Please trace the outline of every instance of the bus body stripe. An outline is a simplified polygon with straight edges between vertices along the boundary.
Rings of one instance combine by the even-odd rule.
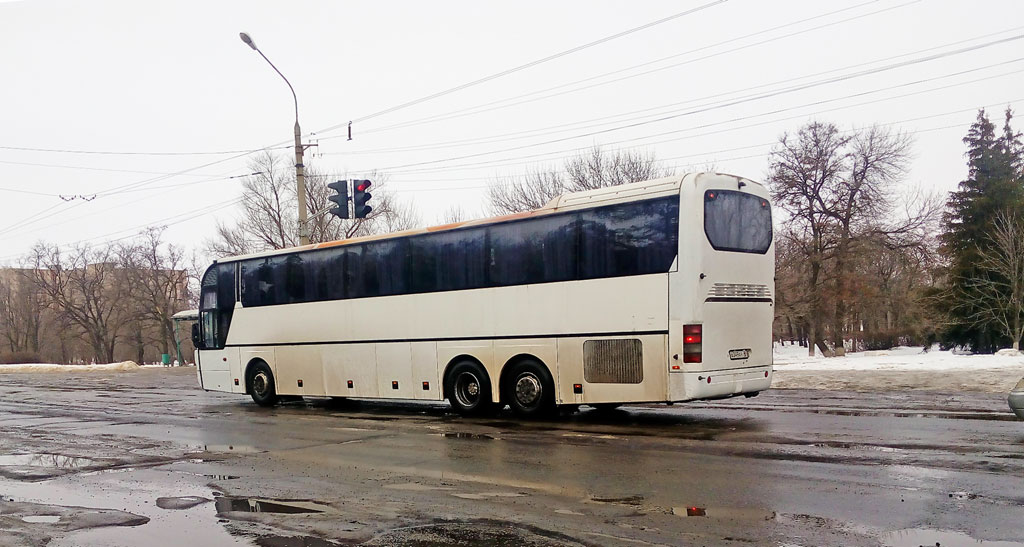
[[[379,343],[443,342],[499,340],[536,338],[593,338],[598,337],[668,335],[668,330],[656,330],[654,331],[642,331],[620,332],[589,333],[547,334],[492,336],[464,337],[430,338],[382,339],[374,339],[343,341],[321,341],[276,343],[226,344],[226,347],[240,347],[293,346],[322,345],[337,345]]]
[[[705,302],[743,302],[747,303],[752,302],[765,302],[769,303],[773,302],[772,298],[758,297],[710,297],[705,299]]]

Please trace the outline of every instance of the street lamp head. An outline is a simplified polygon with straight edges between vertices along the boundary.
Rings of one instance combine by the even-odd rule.
[[[254,50],[257,50],[257,46],[251,37],[245,32],[241,32],[239,35],[242,41]]]

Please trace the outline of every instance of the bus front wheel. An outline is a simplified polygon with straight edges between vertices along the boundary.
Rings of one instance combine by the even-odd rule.
[[[268,365],[263,362],[257,362],[252,365],[248,378],[248,390],[252,398],[256,404],[266,407],[273,406],[277,403],[279,398],[277,394],[273,374]]]
[[[457,363],[449,371],[445,379],[445,391],[454,410],[463,415],[477,415],[486,414],[494,409],[489,377],[481,365],[473,361],[466,360]]]
[[[521,417],[532,418],[549,415],[555,409],[555,400],[554,385],[550,374],[544,366],[534,360],[524,360],[514,365],[507,377],[506,385],[502,386],[505,393],[504,400],[508,402],[512,410]]]

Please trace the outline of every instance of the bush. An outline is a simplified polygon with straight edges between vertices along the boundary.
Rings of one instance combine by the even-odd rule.
[[[38,353],[26,351],[20,351],[16,352],[12,352],[0,353],[0,364],[12,364],[35,363],[41,362],[41,359]]]
[[[869,331],[864,333],[862,337],[863,350],[887,350],[897,346],[909,345],[913,342],[912,337],[902,330],[889,330]]]

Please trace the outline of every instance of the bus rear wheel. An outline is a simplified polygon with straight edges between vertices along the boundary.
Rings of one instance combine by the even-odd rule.
[[[555,400],[554,385],[550,374],[544,366],[534,360],[525,360],[513,365],[512,369],[506,377],[506,382],[502,387],[504,391],[504,400],[517,415],[526,418],[542,417],[551,414],[555,407]]]
[[[463,415],[482,415],[494,411],[493,399],[491,395],[490,382],[488,375],[481,365],[473,361],[466,360],[456,363],[449,371],[445,379],[445,391],[454,410]]]
[[[266,363],[262,362],[256,362],[251,367],[247,379],[247,388],[252,398],[256,404],[266,407],[274,406],[278,402],[279,398],[276,392],[276,387],[272,371]]]

